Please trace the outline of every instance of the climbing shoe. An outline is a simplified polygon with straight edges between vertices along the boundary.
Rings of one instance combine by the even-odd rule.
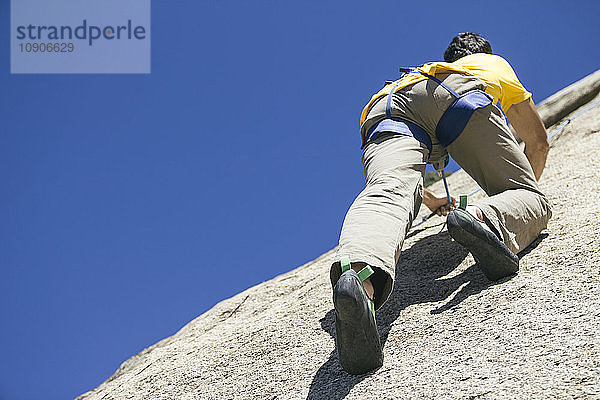
[[[448,231],[452,238],[470,251],[479,266],[483,271],[487,278],[493,281],[515,274],[518,270],[519,259],[488,227],[484,227],[482,222],[465,210],[459,209],[455,209],[448,214],[447,219]]]
[[[366,293],[362,285],[363,281],[373,274],[373,270],[368,265],[358,273],[350,268],[350,263],[348,259],[342,259],[342,274],[334,288],[333,297],[336,319],[336,347],[341,366],[346,371],[351,374],[358,375],[363,374],[378,368],[383,364],[383,355],[375,318],[375,310],[373,302]]]

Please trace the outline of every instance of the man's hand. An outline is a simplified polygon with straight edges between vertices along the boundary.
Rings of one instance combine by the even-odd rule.
[[[451,197],[452,204],[448,204],[448,197],[444,196],[439,197],[433,194],[432,192],[425,188],[423,196],[423,203],[433,212],[440,216],[449,214],[447,213],[455,208],[455,198]]]
[[[543,171],[549,149],[549,145],[545,128],[541,119],[535,108],[534,103],[529,99],[513,105],[507,110],[506,114],[510,122],[519,136],[523,139],[525,146],[524,152],[533,170],[536,180],[539,180]]]

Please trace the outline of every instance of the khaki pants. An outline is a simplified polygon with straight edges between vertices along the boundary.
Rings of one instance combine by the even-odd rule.
[[[392,97],[392,115],[418,124],[429,133],[434,146],[430,155],[427,147],[412,137],[399,135],[382,135],[364,148],[362,161],[367,185],[350,207],[343,224],[336,261],[330,271],[331,281],[334,286],[341,274],[339,259],[348,255],[353,263],[368,264],[376,271],[371,279],[375,289],[375,306],[379,309],[391,294],[396,266],[404,239],[421,204],[426,163],[436,161],[447,153],[476,181],[489,197],[473,203],[482,211],[487,224],[498,232],[509,249],[516,253],[528,246],[546,226],[551,214],[550,205],[539,189],[530,164],[511,133],[500,110],[494,104],[476,111],[461,134],[448,148],[443,148],[435,137],[435,127],[443,112],[454,99],[447,91],[430,79],[403,89]],[[460,94],[475,88],[485,89],[485,84],[476,78],[457,74],[445,74],[436,76]],[[363,134],[369,127],[385,118],[385,97],[371,108],[362,130]]]

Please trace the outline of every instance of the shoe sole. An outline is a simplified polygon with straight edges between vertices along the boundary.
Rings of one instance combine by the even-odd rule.
[[[518,257],[513,253],[491,232],[487,232],[484,228],[476,229],[473,221],[466,220],[465,217],[459,217],[456,212],[451,212],[447,218],[448,231],[452,238],[470,251],[477,263],[488,279],[495,281],[517,273],[519,268],[518,261]]]
[[[351,374],[360,375],[381,367],[383,363],[383,354],[374,316],[371,312],[358,275],[351,270],[344,272],[334,287],[334,303],[336,315],[336,347],[342,368]]]

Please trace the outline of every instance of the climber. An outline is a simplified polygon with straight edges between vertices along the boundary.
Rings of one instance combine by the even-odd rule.
[[[344,220],[335,261],[330,270],[336,318],[336,347],[341,365],[348,373],[361,374],[377,368],[384,362],[374,314],[387,300],[393,287],[395,268],[405,236],[422,202],[433,211],[447,216],[448,230],[453,239],[469,250],[486,276],[493,281],[517,273],[519,260],[516,254],[530,244],[546,226],[551,214],[549,202],[538,187],[549,148],[546,131],[528,92],[521,84],[509,63],[498,55],[493,55],[490,43],[478,34],[468,32],[457,35],[446,49],[443,62],[429,63],[413,69],[406,69],[400,79],[386,84],[366,105],[361,116],[361,133],[366,186],[351,205]],[[426,164],[444,165],[449,154],[470,175],[489,196],[470,205],[465,210],[455,209],[446,196],[437,196],[422,187]],[[522,151],[509,129],[502,109],[525,145]]]

